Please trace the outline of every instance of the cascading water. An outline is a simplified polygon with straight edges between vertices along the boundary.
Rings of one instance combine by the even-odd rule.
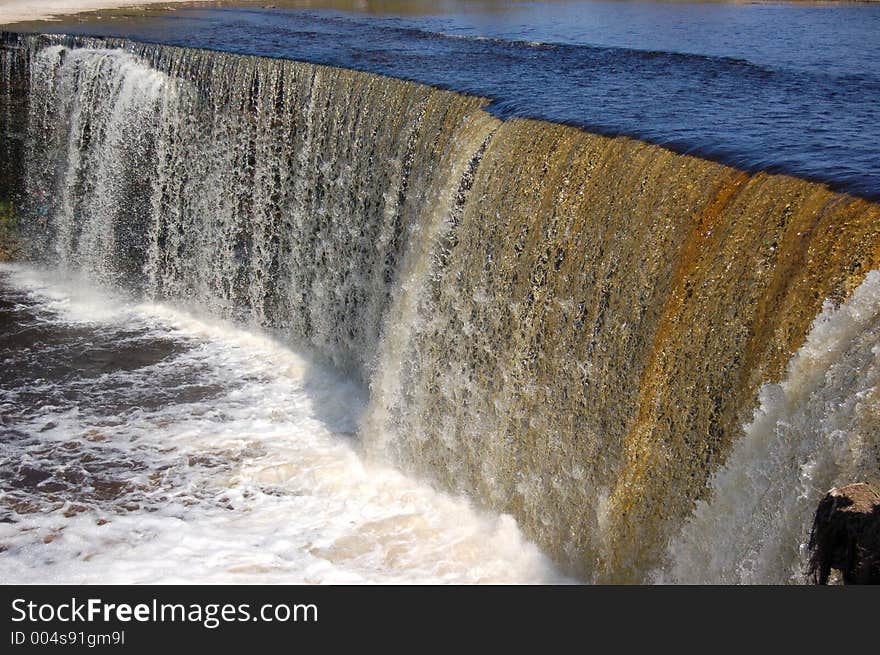
[[[376,348],[381,321],[413,218],[419,215],[437,177],[446,182],[442,162],[481,101],[376,77],[288,62],[148,48],[138,56],[118,50],[72,49],[57,44],[36,52],[31,69],[27,195],[38,215],[51,216],[51,243],[61,262],[91,269],[105,282],[135,281],[150,295],[192,300],[215,312],[288,331],[338,363],[362,371]],[[173,77],[147,67],[140,57],[153,57],[159,69],[174,70]]]
[[[135,221],[150,202],[149,171],[156,169],[155,143],[151,130],[145,129],[159,112],[165,86],[164,76],[141,65],[135,58],[112,51],[70,51],[58,45],[39,52],[30,71],[31,107],[28,128],[28,169],[26,173],[26,197],[34,206],[34,214],[52,228],[51,246],[62,266],[79,267],[92,271],[100,281],[121,283],[139,269],[139,256],[144,247],[143,222]]]
[[[817,498],[842,481],[876,479],[880,457],[880,443],[877,439],[880,416],[880,272],[872,271],[842,307],[827,306],[816,320],[805,342],[790,362],[783,382],[762,387],[759,397],[760,406],[722,468],[713,475],[711,500],[701,501],[679,537],[674,540],[668,552],[673,565],[661,580],[694,583],[719,583],[781,584],[803,581],[806,559],[803,549],[807,543]]]
[[[811,498],[779,469],[777,497],[798,498],[788,526],[766,526],[748,543],[726,497],[759,492],[733,479],[754,470],[755,440],[786,422],[769,389],[789,389],[824,325],[847,320],[875,283],[864,276],[880,263],[880,206],[794,178],[741,171],[625,138],[607,138],[540,121],[499,120],[482,111],[483,100],[371,74],[293,62],[115,41],[6,36],[3,58],[27,73],[26,240],[35,255],[155,298],[196,305],[217,315],[266,327],[367,381],[372,392],[360,432],[365,451],[515,517],[523,530],[557,560],[591,581],[642,581],[660,566],[673,579],[730,580],[737,559],[758,548],[750,580],[794,579],[792,558],[756,544],[774,541],[796,551]],[[786,442],[822,444],[829,429],[821,394],[837,395],[852,421],[871,380],[823,385],[815,375],[807,398],[785,401],[805,425],[784,431]],[[853,371],[849,357],[870,358],[873,327],[852,318],[845,328],[864,344],[827,365]],[[870,466],[854,463],[812,478],[811,492]],[[718,563],[697,557],[706,530],[712,532]],[[827,309],[811,333],[809,328],[827,300],[841,309]],[[877,438],[862,432],[869,453]],[[791,453],[779,443],[770,452]]]
[[[624,139],[602,139],[563,127],[510,120],[497,130],[483,157],[461,218],[445,236],[445,248],[417,284],[419,311],[388,319],[397,332],[374,377],[373,418],[396,460],[457,490],[473,493],[509,513],[558,560],[579,563],[581,573],[598,580],[641,580],[647,569],[659,565],[665,542],[704,491],[706,476],[721,462],[750,414],[760,384],[779,375],[825,298],[843,298],[877,258],[878,208],[787,177],[747,176],[728,168]]]

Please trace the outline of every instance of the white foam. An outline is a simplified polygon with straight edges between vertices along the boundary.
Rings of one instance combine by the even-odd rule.
[[[365,399],[361,388],[266,335],[191,314],[169,305],[137,303],[70,276],[61,281],[46,271],[3,264],[0,273],[18,289],[26,289],[41,311],[56,324],[145,330],[157,338],[171,338],[187,346],[182,352],[140,369],[107,373],[129,393],[132,401],[123,416],[99,417],[87,404],[77,409],[45,407],[31,427],[43,441],[76,439],[90,430],[100,430],[102,442],[149,465],[129,478],[144,485],[140,510],[126,511],[98,505],[68,517],[63,509],[19,515],[17,523],[0,523],[0,541],[7,549],[0,561],[0,580],[4,583],[368,583],[536,583],[562,580],[538,549],[523,538],[512,518],[478,512],[462,499],[446,496],[389,468],[364,463],[354,435]],[[138,406],[138,398],[175,371],[202,385],[217,385],[218,394],[163,405],[156,409]]]

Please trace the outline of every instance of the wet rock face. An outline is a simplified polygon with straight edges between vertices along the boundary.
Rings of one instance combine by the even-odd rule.
[[[815,515],[809,546],[811,553],[809,574],[817,584],[827,584],[832,568],[840,571],[844,584],[880,584],[880,492],[869,484],[855,483],[838,488],[832,488],[820,502]]]

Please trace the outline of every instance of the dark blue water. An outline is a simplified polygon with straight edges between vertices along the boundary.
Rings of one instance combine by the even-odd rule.
[[[491,111],[500,117],[523,116],[573,124],[606,134],[626,134],[749,169],[789,172],[867,197],[880,198],[880,5],[820,6],[569,2],[565,3],[495,3],[489,7],[455,2],[447,13],[424,16],[373,15],[311,10],[182,9],[163,17],[133,17],[109,21],[60,23],[56,32],[127,37],[139,40],[297,59],[381,73],[492,98]]]

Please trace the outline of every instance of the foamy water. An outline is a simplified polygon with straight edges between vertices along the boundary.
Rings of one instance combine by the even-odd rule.
[[[264,335],[165,305],[136,302],[72,277],[5,263],[0,268],[4,367],[0,459],[4,482],[0,499],[0,581],[7,583],[366,583],[536,583],[562,580],[547,559],[522,536],[511,517],[486,514],[389,469],[367,464],[358,455],[358,421],[366,399],[361,387]]]

